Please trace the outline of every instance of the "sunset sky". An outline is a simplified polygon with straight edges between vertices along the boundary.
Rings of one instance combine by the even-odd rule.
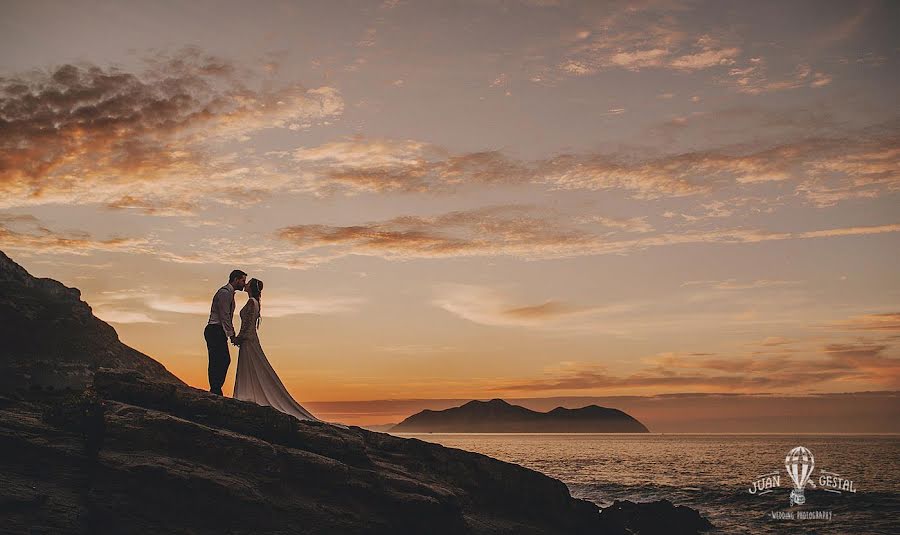
[[[254,2],[0,2],[0,248],[32,273],[78,287],[97,316],[113,324],[124,342],[154,357],[189,384],[208,389],[203,334],[212,295],[235,267],[265,281],[260,338],[269,359],[297,400],[312,407],[335,401],[641,396],[698,393],[797,395],[900,390],[900,108],[898,102],[900,2],[620,2],[545,0]],[[383,424],[428,405],[421,400],[386,412],[366,403],[342,404],[343,421]],[[237,355],[234,348],[225,393],[231,392]]]

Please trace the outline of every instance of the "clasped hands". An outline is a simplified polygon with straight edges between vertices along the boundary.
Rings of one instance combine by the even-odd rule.
[[[236,346],[240,346],[243,340],[244,339],[240,336],[231,336],[230,339],[231,343]]]

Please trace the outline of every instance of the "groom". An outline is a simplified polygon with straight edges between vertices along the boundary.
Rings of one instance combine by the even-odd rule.
[[[204,332],[204,337],[208,348],[209,362],[208,371],[210,390],[213,394],[223,395],[222,389],[231,359],[227,342],[229,338],[235,344],[235,333],[233,325],[233,315],[235,307],[234,295],[235,291],[243,290],[246,284],[246,273],[240,270],[233,270],[229,277],[229,283],[219,289],[213,297],[209,320]]]

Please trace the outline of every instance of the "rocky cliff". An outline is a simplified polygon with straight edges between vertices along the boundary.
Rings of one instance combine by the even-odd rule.
[[[640,533],[693,533],[709,524],[694,511],[665,503],[617,505],[606,515],[595,504],[572,497],[564,483],[532,470],[479,454],[352,427],[344,429],[318,422],[303,422],[271,408],[218,396],[184,385],[152,359],[120,343],[113,329],[93,316],[76,291],[48,279],[34,279],[2,255],[3,280],[11,291],[3,292],[0,322],[21,340],[5,346],[0,375],[14,377],[0,386],[0,510],[3,514],[2,533],[119,534],[164,533],[168,534],[483,533],[499,534],[626,533],[640,526]]]
[[[120,342],[115,329],[94,316],[89,305],[80,299],[80,291],[51,279],[34,277],[0,250],[0,353],[0,389],[39,387],[44,388],[83,388],[91,382],[94,371],[100,367],[116,369],[130,369],[156,381],[182,383],[179,379],[167,371],[162,364]]]

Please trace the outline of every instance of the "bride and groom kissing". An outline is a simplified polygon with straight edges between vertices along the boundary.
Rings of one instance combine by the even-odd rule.
[[[222,388],[231,360],[228,341],[239,348],[233,398],[272,407],[302,420],[322,421],[314,416],[294,400],[270,364],[261,346],[258,331],[260,325],[263,282],[255,278],[247,279],[247,274],[240,270],[233,270],[230,275],[228,283],[217,290],[212,299],[209,319],[204,331],[209,357],[208,371],[210,390],[213,394],[223,395]],[[233,323],[235,304],[234,295],[236,291],[246,291],[249,295],[248,301],[240,311],[241,327],[236,335]],[[342,424],[330,423],[345,428]]]

